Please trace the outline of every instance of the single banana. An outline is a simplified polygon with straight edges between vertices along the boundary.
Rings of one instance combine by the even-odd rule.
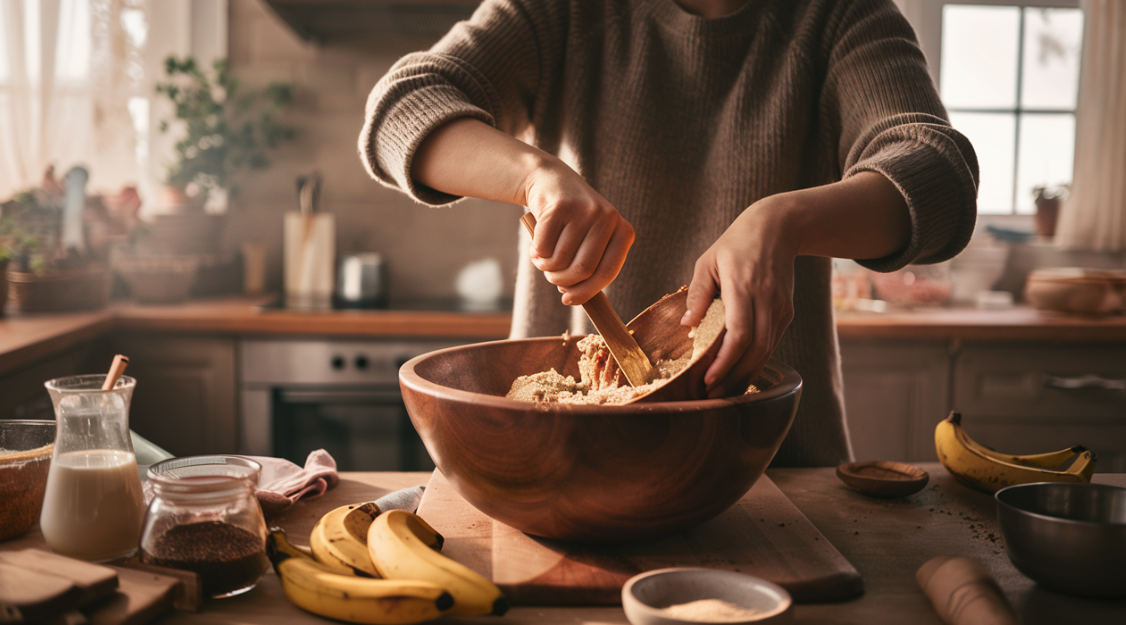
[[[368,553],[367,544],[367,532],[372,522],[379,514],[379,508],[372,502],[342,506],[325,514],[314,527],[310,535],[310,544],[315,560],[337,573],[370,577],[379,577]]]
[[[439,553],[430,544],[441,544],[441,536],[419,516],[403,510],[391,510],[379,515],[371,525],[368,536],[368,547],[371,558],[381,576],[390,580],[418,579],[432,582],[447,589],[454,598],[455,605],[447,614],[465,616],[488,614],[502,615],[508,610],[508,602],[497,586],[469,568]]]
[[[305,610],[321,616],[356,623],[388,625],[416,623],[437,618],[447,611],[454,603],[451,594],[438,585],[424,581],[373,579],[335,573],[304,552],[289,543],[282,530],[271,530],[268,542],[268,550],[275,569],[281,579],[284,592],[291,602]]]
[[[1047,481],[1066,482],[1089,482],[1094,471],[1097,458],[1094,453],[1084,447],[1078,446],[1052,453],[1022,456],[1003,454],[990,449],[972,440],[961,426],[961,414],[953,411],[950,416],[938,424],[935,433],[936,452],[940,461],[958,481],[975,489],[990,493],[1012,485]],[[1079,456],[1066,470],[1053,470],[1072,456]]]

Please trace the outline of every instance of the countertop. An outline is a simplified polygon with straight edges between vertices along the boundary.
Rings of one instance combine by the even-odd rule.
[[[991,572],[1025,625],[1055,625],[1061,622],[1126,623],[1126,601],[1100,601],[1065,595],[1041,588],[1013,568],[999,538],[992,497],[957,484],[938,463],[920,465],[932,476],[924,491],[900,500],[872,499],[848,489],[837,478],[833,468],[771,469],[767,474],[821,532],[861,573],[866,593],[846,602],[795,606],[796,623],[940,625],[940,621],[915,582],[915,570],[936,555],[960,555],[978,559]],[[164,624],[194,623],[283,625],[327,622],[293,607],[284,596],[278,579],[271,569],[254,590],[235,598],[207,601],[201,613],[174,612],[157,621]],[[294,541],[300,544],[320,515],[341,504],[374,499],[396,489],[427,483],[429,473],[344,473],[339,486],[320,498],[299,503],[275,523],[285,528]],[[627,623],[620,607],[516,607],[496,623],[586,624],[600,625]],[[0,551],[42,545],[42,535],[36,532],[0,545]],[[1094,481],[1126,486],[1126,474],[1096,474]],[[462,619],[445,617],[440,622],[453,624],[495,622],[490,618]]]
[[[510,314],[506,312],[473,313],[444,310],[362,310],[310,312],[261,309],[269,298],[236,297],[190,301],[180,305],[148,306],[119,302],[102,311],[12,316],[0,320],[0,376],[114,330],[245,335],[271,335],[372,338],[387,337],[443,337],[485,340],[505,338],[509,332]],[[1090,317],[1042,312],[1024,306],[1002,311],[944,308],[880,313],[839,312],[835,321],[841,339],[891,339],[1078,342],[1126,342],[1126,316]]]

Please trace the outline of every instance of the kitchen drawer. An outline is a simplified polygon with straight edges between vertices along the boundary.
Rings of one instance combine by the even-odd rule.
[[[952,407],[968,417],[1000,417],[1020,419],[1089,419],[1126,424],[1126,357],[1126,344],[1100,345],[1075,345],[978,343],[964,345],[955,357]]]

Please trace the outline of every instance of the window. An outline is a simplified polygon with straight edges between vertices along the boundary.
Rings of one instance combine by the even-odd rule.
[[[937,82],[953,126],[971,139],[978,156],[981,174],[978,203],[981,214],[1030,214],[1035,212],[1033,189],[1071,183],[1075,134],[1075,115],[1083,32],[1083,14],[1074,0],[987,0],[981,3],[965,0],[959,3],[925,2],[920,7],[903,6],[910,18],[914,9],[920,39],[932,66],[937,66]]]

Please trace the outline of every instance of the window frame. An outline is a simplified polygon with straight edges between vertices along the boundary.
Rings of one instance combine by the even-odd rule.
[[[929,71],[936,89],[941,93],[941,65],[942,19],[944,7],[948,5],[989,6],[1010,6],[1020,8],[1079,8],[1079,0],[896,0],[902,11],[915,28],[920,46],[927,60]],[[1068,114],[1077,115],[1076,109],[1046,109],[1040,108],[1026,109],[1021,106],[1020,96],[1023,68],[1023,55],[1019,49],[1016,81],[1017,95],[1017,104],[1013,109],[953,107],[953,112],[980,113],[1013,113],[1016,118],[1013,148],[1016,159],[1013,163],[1019,163],[1020,137],[1020,114],[1025,113]],[[1014,168],[1013,177],[1012,204],[1009,211],[1004,213],[987,213],[983,215],[992,218],[1028,218],[1028,214],[1019,212],[1017,172]],[[1023,11],[1019,41],[1023,44],[1024,36]]]

